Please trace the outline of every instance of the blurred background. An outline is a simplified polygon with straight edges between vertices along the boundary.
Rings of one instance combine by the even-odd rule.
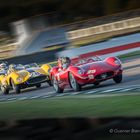
[[[140,0],[54,0],[0,0],[0,61],[6,61],[10,63],[18,63],[25,64],[35,62],[42,64],[55,61],[60,56],[68,56],[72,58],[78,55],[85,56],[100,55],[104,58],[110,56],[119,56],[123,60],[124,74],[124,80],[122,84],[116,85],[108,82],[98,87],[85,88],[82,92],[77,93],[69,92],[65,94],[61,94],[62,98],[57,96],[53,91],[51,87],[36,89],[38,90],[31,89],[19,95],[12,95],[0,96],[0,119],[9,120],[9,122],[0,121],[0,137],[3,139],[13,138],[14,139],[20,139],[21,136],[26,139],[43,139],[41,136],[44,136],[44,139],[49,139],[53,138],[57,139],[90,139],[90,135],[101,140],[101,132],[104,139],[112,139],[112,137],[124,139],[124,135],[128,140],[129,134],[123,133],[122,135],[110,134],[110,129],[122,129],[122,130],[135,128],[140,135],[140,119],[138,118],[127,119],[127,117],[140,116],[139,108],[140,108],[139,96],[140,90],[140,34]],[[32,118],[64,118],[62,119],[42,120],[16,121],[12,120],[27,119]],[[135,139],[139,139],[139,135],[135,135]],[[132,56],[135,58],[133,60],[128,58]],[[126,118],[119,118],[118,116],[125,116]],[[81,117],[88,117],[86,119],[82,119]],[[111,118],[117,116],[118,118],[113,119]],[[72,117],[73,119],[66,119]],[[65,132],[67,135],[63,136]],[[95,117],[92,119],[89,117]]]
[[[74,52],[67,52],[63,50],[70,50],[74,48],[80,47],[106,40],[112,37],[140,31],[140,17],[139,19],[140,11],[140,1],[136,0],[87,0],[82,2],[79,0],[72,1],[64,0],[31,0],[27,1],[23,0],[1,0],[0,3],[0,59],[16,63],[38,62],[38,63],[45,62],[49,62],[55,60],[59,56],[64,54],[67,55]],[[24,58],[25,59],[25,54],[27,61],[22,62]],[[76,53],[75,55],[80,55]],[[63,53],[59,53],[63,51]]]

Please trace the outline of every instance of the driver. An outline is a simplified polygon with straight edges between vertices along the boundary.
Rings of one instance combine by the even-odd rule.
[[[14,64],[10,64],[9,66],[8,73],[14,72],[16,69],[16,65]]]
[[[69,57],[60,57],[58,60],[58,66],[60,70],[65,69],[67,69],[71,63],[71,61]]]
[[[66,69],[70,66],[71,62],[70,58],[68,57],[63,57],[62,60],[62,68],[65,69]]]
[[[8,70],[7,64],[3,62],[3,63],[0,64],[0,74],[2,74],[2,75],[7,73],[7,68]]]
[[[1,63],[0,66],[0,70],[6,70],[7,68],[7,67],[6,63]]]

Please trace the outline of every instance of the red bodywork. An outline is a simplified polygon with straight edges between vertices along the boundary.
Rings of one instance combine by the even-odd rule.
[[[107,79],[111,79],[116,76],[122,74],[122,68],[121,63],[119,59],[115,57],[106,58],[105,60],[102,60],[97,57],[93,57],[97,59],[96,60],[92,58],[82,59],[77,58],[71,62],[74,64],[71,64],[68,68],[63,70],[63,69],[58,67],[58,66],[52,68],[51,72],[50,73],[51,77],[53,76],[56,78],[59,85],[59,87],[61,87],[63,89],[67,86],[71,87],[70,86],[69,77],[69,73],[72,73],[74,76],[76,80],[79,85],[93,84],[97,82],[101,82],[107,80]],[[84,62],[79,62],[82,61]]]

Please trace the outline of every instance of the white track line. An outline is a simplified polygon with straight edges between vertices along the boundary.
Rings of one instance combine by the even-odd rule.
[[[37,96],[28,97],[31,99],[36,99],[41,97],[41,95],[37,95]]]
[[[42,99],[51,97],[55,97],[56,96],[49,95],[45,95],[40,97]]]
[[[94,90],[96,91],[92,90],[90,91],[85,92],[87,91],[85,91],[84,95],[89,94],[96,93],[100,90]]]
[[[78,98],[76,97],[83,98],[89,98],[93,97],[91,98],[107,97],[117,96],[132,95],[140,95],[140,92],[136,89],[140,89],[140,86],[138,85],[131,85],[131,87],[129,86],[127,86],[119,88],[112,89],[102,90],[98,89],[100,90],[94,90],[94,89],[89,91],[73,92],[75,93],[70,92],[61,94],[54,94],[54,92],[48,92],[47,96],[46,94],[42,95],[38,95],[27,97],[26,96],[18,98],[14,97],[10,98],[2,98],[1,97],[0,102],[12,101],[23,100],[27,100],[36,99],[40,98],[40,99],[60,97],[63,98],[68,98],[66,97],[70,98],[70,96],[74,96],[75,99],[75,97]],[[122,93],[124,92],[129,91],[133,90],[132,91],[134,90],[135,91],[134,93]],[[114,91],[113,95],[112,93],[108,94],[109,92],[113,92]],[[80,96],[75,96],[77,95],[82,95]],[[102,94],[105,93],[107,94]],[[136,94],[136,90],[137,92]],[[94,94],[95,93],[97,94]]]
[[[127,88],[122,90],[118,91],[120,92],[123,92],[133,90],[136,88]]]
[[[11,101],[18,99],[16,98],[12,97],[14,98],[9,98],[6,100]]]
[[[110,89],[102,91],[102,93],[114,92],[115,91],[122,90],[122,88],[118,88],[114,89]]]
[[[115,97],[120,96],[128,96],[139,95],[140,97],[140,92],[138,93],[125,93],[119,94],[121,93],[117,94],[102,94],[96,95],[98,94],[94,95],[90,95],[92,94],[88,95],[84,96],[85,95],[79,96],[75,96],[74,98],[80,98],[78,99],[83,98],[98,98],[109,97],[113,97],[117,96]],[[67,96],[63,97],[61,98],[71,98],[73,97]],[[57,97],[56,96],[56,98],[57,98]]]
[[[17,100],[27,100],[29,98],[27,97],[19,97],[21,98],[17,98]]]
[[[77,95],[81,93],[82,95],[82,92],[72,92],[74,93],[70,93],[70,95]]]

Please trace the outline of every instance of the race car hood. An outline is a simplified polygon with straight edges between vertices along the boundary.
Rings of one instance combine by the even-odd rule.
[[[45,71],[40,68],[27,68],[29,69],[18,71],[17,73],[24,78],[24,77],[28,76],[32,73],[37,72],[37,73],[45,75],[46,74]]]
[[[94,70],[100,72],[113,70],[114,68],[114,67],[107,63],[102,61],[97,61],[99,62],[94,62],[85,64],[80,66],[78,66],[86,72],[90,70]]]
[[[46,74],[44,70],[38,67],[36,68],[29,68],[25,70],[29,72],[29,73],[36,72],[40,73],[41,74]]]

